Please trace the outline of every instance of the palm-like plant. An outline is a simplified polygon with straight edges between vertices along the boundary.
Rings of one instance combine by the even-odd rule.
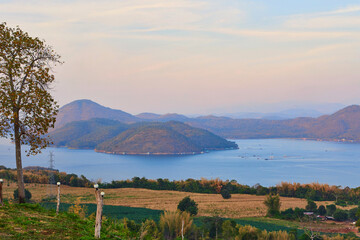
[[[181,212],[179,210],[175,211],[165,211],[163,215],[161,215],[160,219],[159,224],[162,230],[165,239],[170,240],[175,239],[175,238],[180,236],[184,237],[185,233],[190,229],[193,221],[191,218],[190,214],[187,212]]]

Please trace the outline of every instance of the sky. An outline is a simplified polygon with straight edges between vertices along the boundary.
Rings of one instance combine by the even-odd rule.
[[[301,106],[321,106],[325,103],[360,104],[360,0],[305,0],[301,1],[283,0],[144,0],[60,0],[14,1],[0,0],[0,20],[12,27],[17,25],[32,36],[43,39],[55,49],[65,63],[54,68],[56,82],[53,87],[53,95],[61,106],[77,99],[90,99],[103,105],[136,114],[142,112],[200,114],[251,111],[272,111]]]

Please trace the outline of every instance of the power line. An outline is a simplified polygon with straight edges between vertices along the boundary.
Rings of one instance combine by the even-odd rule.
[[[55,184],[54,167],[55,160],[54,159],[54,153],[50,151],[49,158],[49,179],[48,196],[49,198],[54,197],[55,197],[54,188]]]

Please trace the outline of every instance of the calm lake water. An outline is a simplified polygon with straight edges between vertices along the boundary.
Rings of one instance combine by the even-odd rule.
[[[235,140],[239,146],[239,150],[218,151],[199,155],[183,156],[132,156],[97,153],[92,150],[73,150],[62,148],[48,148],[40,155],[33,157],[23,157],[23,166],[48,166],[49,154],[50,150],[54,153],[55,167],[61,171],[83,175],[92,180],[101,179],[105,181],[129,179],[135,176],[144,177],[151,179],[164,178],[180,180],[190,178],[199,179],[203,177],[207,178],[234,179],[243,184],[252,185],[259,183],[264,186],[272,186],[284,181],[305,183],[316,182],[353,187],[360,186],[360,144],[310,141],[283,139],[259,139],[255,140]],[[0,165],[15,168],[14,146],[2,140],[0,144]]]

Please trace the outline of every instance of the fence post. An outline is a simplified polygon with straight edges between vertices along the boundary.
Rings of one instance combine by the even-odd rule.
[[[97,205],[96,217],[95,228],[95,238],[100,238],[101,226],[102,222],[103,198],[105,194],[104,192],[100,192],[97,184],[94,185],[95,190],[95,194]]]
[[[182,219],[182,225],[181,232],[182,240],[184,240],[184,219]]]
[[[60,213],[59,212],[60,200],[60,184],[62,183],[58,182],[57,183],[58,190],[57,197],[57,203],[56,214]]]
[[[3,195],[2,191],[4,190],[2,190],[3,186],[3,179],[0,179],[0,205],[3,205]]]

